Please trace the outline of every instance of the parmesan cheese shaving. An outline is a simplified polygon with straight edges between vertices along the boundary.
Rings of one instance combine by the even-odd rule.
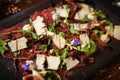
[[[115,38],[119,40],[120,40],[120,25],[116,25],[114,29],[114,38]]]
[[[64,48],[64,47],[66,43],[65,44],[65,39],[59,35],[57,35],[55,34],[52,39],[52,40],[56,46],[60,49]]]
[[[39,35],[41,35],[44,31],[45,33],[45,29],[42,28],[45,27],[45,23],[43,21],[43,17],[38,16],[36,19],[36,20],[33,21],[33,25],[38,36]]]
[[[83,33],[85,34],[80,34],[81,47],[83,47],[87,45],[88,43],[89,45],[89,38],[87,33]]]
[[[68,70],[70,70],[71,69],[79,63],[80,62],[76,59],[72,60],[74,59],[71,57],[67,58],[66,57],[65,61],[67,69]]]
[[[23,37],[21,38],[20,38],[16,40],[12,41],[8,43],[8,46],[11,48],[12,52],[17,51],[22,49],[27,48],[27,44],[26,44],[28,40],[24,37]]]
[[[92,10],[92,8],[85,4],[81,4],[82,8],[82,9],[77,12],[74,18],[78,20],[82,19],[84,16],[90,14]]]
[[[40,69],[38,70],[43,69],[44,69],[45,56],[46,55],[38,54],[37,53],[36,64],[37,69]]]
[[[47,59],[48,65],[48,69],[50,69],[57,70],[59,66],[60,62],[60,57],[52,56],[48,56]]]

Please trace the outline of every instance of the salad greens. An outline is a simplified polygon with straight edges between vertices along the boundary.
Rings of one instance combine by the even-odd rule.
[[[39,36],[33,32],[31,31],[22,30],[23,33],[27,33],[28,35],[33,37],[35,40],[39,40]]]
[[[20,53],[20,51],[17,51],[13,52],[14,57],[17,57]]]
[[[62,80],[60,76],[57,72],[53,71],[47,71],[47,74],[46,75],[50,77],[47,77],[47,80],[53,80],[52,77],[55,77],[59,79],[57,80]]]
[[[55,32],[56,30],[55,31],[55,26],[59,24],[61,21],[60,19],[57,19],[53,24],[48,27],[48,31]]]
[[[82,49],[81,47],[81,51],[83,51],[84,52],[86,56],[88,56],[92,54],[96,51],[97,47],[95,43],[95,42],[90,39],[90,43],[85,45]]]
[[[40,46],[39,49],[41,49],[43,51],[47,51],[48,45],[46,44],[44,44]]]
[[[72,25],[70,28],[70,32],[73,34],[79,34],[79,31],[74,29]]]
[[[57,50],[53,49],[52,48],[52,53],[56,55],[54,56],[59,56],[59,54]]]
[[[65,38],[65,34],[62,32],[59,33],[59,34],[61,37]]]
[[[92,21],[88,18],[86,17],[88,16],[84,16],[81,20],[80,18],[80,22],[85,23],[90,22],[88,21]]]
[[[106,19],[106,17],[101,10],[94,10],[93,12],[99,17],[102,19]]]
[[[3,54],[4,54],[5,51],[8,50],[6,46],[7,44],[1,37],[0,40],[0,53]]]
[[[95,28],[94,33],[99,35],[100,36],[104,34],[104,32],[96,29]]]

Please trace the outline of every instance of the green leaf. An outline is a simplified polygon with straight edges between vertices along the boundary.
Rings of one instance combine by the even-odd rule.
[[[95,10],[94,13],[96,13],[98,16],[99,17],[102,19],[105,19],[106,17],[102,12],[101,10]]]
[[[90,40],[90,53],[94,53],[96,51],[97,47],[94,41]]]
[[[64,38],[65,38],[65,34],[62,32],[60,32],[59,35],[63,37]]]
[[[47,75],[55,76],[55,77],[59,79],[57,80],[61,80],[61,78],[59,74],[57,72],[53,71],[47,71]],[[49,78],[50,78],[50,77],[49,76]]]
[[[52,48],[52,53],[56,55],[57,56],[59,56],[59,54],[57,50],[53,49]]]
[[[55,32],[56,31],[54,27],[55,26],[50,26],[46,29],[48,29],[48,31]]]
[[[89,50],[89,44],[86,44],[82,49],[81,47],[81,51],[83,51],[87,57],[90,53]]]
[[[68,53],[68,49],[69,49],[67,46],[66,48],[62,50],[62,55],[60,56],[61,60],[61,64],[60,64],[59,68],[63,68],[63,67],[65,64],[64,60],[66,59]]]
[[[48,38],[48,44],[49,46],[51,42],[51,38]]]
[[[79,46],[73,46],[73,49],[80,51],[81,51],[81,47]]]
[[[64,4],[63,7],[64,9],[68,9],[69,8],[68,5]]]
[[[96,51],[97,47],[95,43],[95,42],[90,39],[90,43],[85,45],[82,49],[81,47],[81,51],[83,51],[84,52],[86,56],[88,56],[92,54]],[[90,49],[89,47],[90,45]]]
[[[14,57],[17,57],[20,53],[20,51],[17,51],[13,52]]]
[[[52,80],[49,76],[47,79],[48,80]]]
[[[67,56],[68,52],[68,48],[64,48],[66,49],[63,49],[61,57],[61,60],[64,60]]]
[[[95,34],[101,35],[100,36],[104,34],[104,32],[96,29],[94,31]]]
[[[21,32],[25,33],[29,34],[28,35],[33,37],[34,39],[39,40],[39,36],[33,32],[32,31],[28,31],[24,30]]]
[[[3,53],[7,50],[7,46],[6,48],[7,43],[1,38],[0,39],[0,53],[3,54],[5,54]]]
[[[64,23],[70,28],[71,27],[70,23],[69,23],[67,18],[66,17]]]
[[[73,11],[66,3],[65,5],[64,3],[63,8],[68,10],[68,13]]]
[[[85,23],[90,22],[88,21],[92,21],[88,18],[86,17],[88,16],[84,16],[81,20],[80,18],[80,22]]]
[[[33,24],[33,22],[31,18],[29,18],[30,25],[31,24]]]
[[[44,44],[45,45],[41,45],[39,49],[41,49],[43,51],[47,51],[47,49],[48,45]]]
[[[112,28],[113,28],[113,23],[108,20],[103,20],[102,22],[107,24],[108,25]]]
[[[79,31],[78,31],[74,29],[73,30],[73,26],[71,26],[70,31],[72,34],[78,34],[79,36]]]
[[[48,31],[55,32],[56,30],[55,31],[55,26],[56,26],[62,21],[59,19],[57,20],[53,23],[53,24],[48,27]]]

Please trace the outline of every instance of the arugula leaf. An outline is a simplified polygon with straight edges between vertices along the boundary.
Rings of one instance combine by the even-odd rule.
[[[49,30],[47,31],[55,32],[56,30],[55,31],[55,26],[56,26],[62,21],[59,19],[57,20],[51,25],[47,28]]]
[[[69,23],[67,18],[65,18],[64,23],[69,27],[71,27],[70,23]]]
[[[89,44],[86,44],[82,49],[81,47],[81,52],[82,50],[85,54],[85,55],[89,56],[87,55],[91,54],[89,51]]]
[[[12,54],[16,57],[20,54],[20,51],[16,51]]]
[[[79,31],[75,30],[72,25],[69,24],[71,23],[69,23],[67,18],[65,18],[65,21],[64,21],[69,28],[70,28],[70,32],[73,34],[79,34]]]
[[[64,4],[63,7],[64,9],[68,9],[69,8],[68,5]]]
[[[53,71],[47,71],[47,75],[52,75],[46,79],[49,80],[51,80],[51,77],[55,77],[59,79],[57,80],[62,80],[60,76],[57,72]]]
[[[48,29],[48,31],[55,32],[55,30],[54,26],[50,26],[46,29]]]
[[[53,49],[52,48],[52,53],[56,55],[57,56],[59,56],[59,54],[57,50]]]
[[[51,38],[48,38],[48,44],[49,46],[51,42]]]
[[[64,38],[65,38],[65,34],[62,32],[60,32],[59,35],[63,37]]]
[[[3,54],[5,54],[3,53],[7,50],[7,46],[6,48],[7,43],[1,38],[0,39],[0,53]]]
[[[94,53],[96,51],[97,47],[94,41],[90,40],[90,53]]]
[[[60,56],[61,60],[61,64],[60,64],[59,68],[62,68],[65,64],[64,60],[66,59],[68,53],[68,49],[69,49],[67,46],[66,48],[62,50],[62,55]]]
[[[56,26],[62,21],[59,19],[57,20],[53,23],[53,24],[48,27],[48,31],[55,32],[55,26]]]
[[[79,31],[78,31],[74,29],[73,30],[73,26],[71,26],[70,31],[72,34],[79,34]]]
[[[95,34],[101,35],[100,36],[104,34],[104,32],[96,29],[94,31]]]
[[[39,49],[41,49],[43,51],[47,51],[47,49],[48,45],[44,44],[45,45],[41,45]]]
[[[68,10],[68,12],[72,12],[73,10],[70,8],[69,7],[66,3],[65,5],[64,3],[63,8]]]
[[[21,32],[26,33],[34,38],[34,39],[39,40],[39,36],[33,32],[32,31],[28,31],[24,30]]]
[[[31,18],[29,18],[29,21],[32,26],[33,24],[33,22]]]
[[[103,20],[102,22],[107,24],[108,25],[112,28],[113,28],[113,23],[108,20]]]
[[[102,12],[101,10],[95,10],[94,13],[98,15],[98,17],[102,18],[100,19],[105,19],[106,17]]]
[[[80,22],[85,23],[90,22],[88,21],[92,21],[88,18],[86,17],[88,16],[84,16],[81,20],[80,18]]]
[[[82,49],[81,47],[81,51],[83,51],[84,52],[86,56],[88,56],[92,54],[96,51],[97,47],[94,41],[90,40],[90,43],[91,44],[86,44]],[[89,45],[90,45],[90,49],[89,46]]]
[[[52,78],[48,77],[47,80],[52,80]]]
[[[81,47],[79,46],[73,46],[73,49],[80,51],[81,51]]]
[[[68,48],[64,48],[66,49],[63,49],[61,57],[61,60],[64,60],[67,56],[68,52]]]

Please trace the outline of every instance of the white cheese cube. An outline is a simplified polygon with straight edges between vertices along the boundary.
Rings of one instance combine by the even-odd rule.
[[[27,44],[26,44],[28,40],[24,37],[20,38],[16,40],[9,42],[8,44],[12,51],[12,52],[17,51],[22,49],[27,48]]]
[[[114,31],[113,27],[109,26],[106,26],[105,28],[111,37],[112,36],[114,35]]]
[[[57,70],[59,66],[60,62],[60,57],[52,56],[48,56],[47,59],[48,65],[48,69]]]
[[[60,13],[55,13],[52,15],[52,19],[55,20],[59,19],[60,17]]]
[[[24,30],[28,31],[30,27],[30,24],[26,24],[23,26],[23,30]]]
[[[67,69],[68,70],[70,70],[71,69],[79,63],[79,60],[75,59],[74,58],[74,61],[72,57],[68,57],[70,58],[66,58],[65,61]]]
[[[33,25],[37,34],[37,35],[41,35],[41,33],[45,30],[41,28],[45,27],[45,23],[43,21],[43,17],[38,16],[36,19],[36,20],[33,21]]]
[[[64,9],[60,7],[61,8],[56,8],[56,13],[60,15],[62,17],[67,18],[69,15],[69,9]]]
[[[37,69],[44,69],[45,56],[46,55],[38,54],[37,53],[36,64]]]
[[[65,44],[65,39],[59,35],[54,35],[52,39],[52,40],[56,46],[60,49],[64,48],[64,47],[66,43]]]
[[[94,13],[90,13],[90,15],[89,13],[87,17],[91,20],[97,20],[97,17]]]
[[[84,16],[89,14],[90,12],[91,14],[92,8],[85,4],[81,4],[82,8],[82,9],[78,11],[75,15],[75,19],[79,20],[83,18]]]
[[[74,29],[80,31],[80,23],[74,23],[73,25]]]
[[[46,35],[47,33],[47,28],[43,28],[39,29],[39,30],[38,34],[41,35]]]
[[[100,38],[103,42],[107,43],[110,39],[107,35],[101,35]]]
[[[48,31],[47,32],[47,36],[51,36],[52,37],[55,33]]]
[[[18,43],[17,47],[19,51],[20,50],[26,48],[27,48],[27,44],[26,44],[28,40],[24,37],[17,39],[17,45]]]
[[[120,40],[120,25],[115,25],[114,32],[114,38],[115,38],[119,40]]]
[[[73,25],[75,30],[81,31],[85,31],[87,28],[87,24],[74,23]]]
[[[88,43],[89,45],[89,38],[87,33],[83,33],[85,34],[80,34],[81,47],[85,47]]]
[[[12,51],[13,52],[17,50],[16,40],[9,42],[8,45],[11,49]]]

